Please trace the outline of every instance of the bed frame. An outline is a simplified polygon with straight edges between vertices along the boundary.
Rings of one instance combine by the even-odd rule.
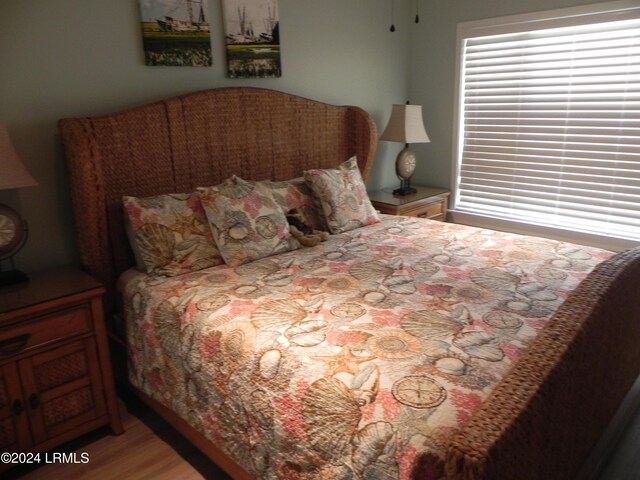
[[[192,191],[198,186],[216,184],[233,174],[252,180],[270,179],[283,180],[300,176],[305,169],[332,167],[355,154],[365,180],[376,150],[376,127],[370,116],[358,107],[334,106],[275,91],[252,88],[220,88],[174,98],[121,113],[99,117],[60,120],[59,125],[67,161],[78,243],[84,267],[108,287],[107,306],[113,311],[117,276],[133,264],[122,222],[121,196],[125,194],[139,196]],[[640,249],[629,250],[601,264],[568,298],[535,341],[464,428],[455,437],[446,456],[446,474],[448,479],[572,479],[576,474],[640,372]],[[235,479],[247,479],[251,476],[170,410],[137,391],[138,395]],[[418,465],[413,477],[423,478],[423,465]]]

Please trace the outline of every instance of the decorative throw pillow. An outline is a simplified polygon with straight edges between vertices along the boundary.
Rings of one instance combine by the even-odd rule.
[[[127,228],[138,265],[138,269],[152,275],[174,276],[199,270],[224,263],[216,246],[207,224],[206,216],[197,193],[171,194],[140,198],[128,196],[122,198],[128,223]]]
[[[294,209],[304,217],[307,224],[314,230],[329,231],[323,216],[319,211],[311,191],[305,182],[304,178],[300,177],[289,180],[277,182],[269,180],[257,182],[270,190],[275,200],[286,215]]]
[[[378,216],[368,197],[357,163],[355,156],[340,165],[337,169],[313,169],[304,172],[304,177],[307,184],[311,189],[314,195],[320,202],[329,230],[333,233],[345,232],[359,227],[376,223],[380,221]]]
[[[290,234],[289,225],[283,212],[268,189],[263,185],[251,183],[235,176],[217,186],[197,189],[201,199],[213,236],[226,263],[232,267],[268,256],[300,248],[300,244]]]

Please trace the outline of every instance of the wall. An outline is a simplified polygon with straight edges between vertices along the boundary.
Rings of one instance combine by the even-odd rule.
[[[456,35],[457,23],[461,22],[596,3],[601,3],[597,0],[537,0],[533,2],[526,0],[422,0],[420,6],[421,17],[420,28],[412,30],[411,44],[410,95],[412,103],[423,105],[425,125],[432,143],[413,146],[419,161],[414,178],[418,183],[444,187],[450,187],[451,181],[453,156],[452,149],[453,144],[455,79],[456,71]]]
[[[226,78],[220,0],[209,0],[214,67],[144,67],[137,0],[43,0],[2,1],[0,6],[0,122],[6,124],[18,153],[40,186],[0,192],[0,200],[19,210],[30,223],[29,243],[16,257],[17,266],[27,272],[78,261],[64,162],[56,130],[56,121],[63,117],[105,114],[175,95],[213,87],[250,85],[276,89],[335,104],[355,104],[370,112],[379,128],[383,128],[393,103],[404,102],[408,92],[408,49],[411,15],[409,2],[396,2],[395,21],[397,32],[390,34],[390,0],[279,0],[283,76],[279,79],[233,80]],[[382,142],[368,186],[371,190],[397,182],[392,168],[394,152],[388,153],[392,145]]]

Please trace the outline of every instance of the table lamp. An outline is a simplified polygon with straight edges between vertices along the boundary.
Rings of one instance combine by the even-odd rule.
[[[7,205],[0,203],[0,287],[29,280],[25,274],[15,268],[13,258],[20,249],[25,245],[28,235],[28,227],[26,222],[17,211]],[[38,185],[23,165],[12,144],[5,125],[0,124],[0,190],[13,189]],[[3,270],[2,265],[5,260],[9,260],[10,270]]]
[[[393,191],[393,195],[404,196],[416,193],[416,190],[410,186],[410,179],[415,170],[416,162],[416,158],[414,153],[409,148],[409,143],[429,143],[430,141],[425,129],[422,116],[422,106],[407,104],[405,105],[393,105],[391,115],[388,123],[379,140],[405,143],[405,148],[400,151],[396,159],[396,173],[401,182],[399,188]]]

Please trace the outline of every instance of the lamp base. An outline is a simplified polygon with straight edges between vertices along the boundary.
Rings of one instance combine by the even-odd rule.
[[[401,182],[399,188],[394,190],[392,194],[399,196],[405,196],[414,194],[418,191],[410,186],[410,180],[415,170],[416,162],[415,154],[409,149],[408,143],[403,150],[398,155],[396,161],[396,173]]]
[[[400,183],[400,187],[394,190],[393,191],[393,195],[398,196],[406,196],[417,193],[416,189],[411,187],[410,182],[410,176],[405,178],[400,177],[401,182]]]
[[[27,275],[21,271],[13,269],[15,270],[0,271],[0,287],[12,285],[20,283],[27,282],[29,279]]]
[[[417,189],[410,187],[406,188],[404,187],[400,187],[400,188],[393,190],[393,195],[398,196],[405,196],[417,193]]]

